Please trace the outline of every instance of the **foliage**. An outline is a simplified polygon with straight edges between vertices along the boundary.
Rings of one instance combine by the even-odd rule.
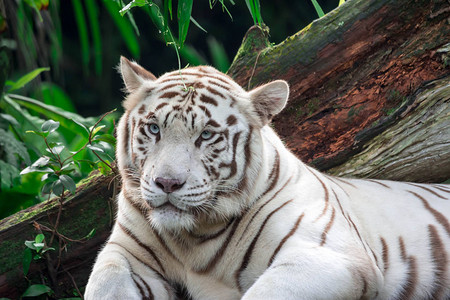
[[[110,113],[106,114],[97,121],[93,118],[84,118],[74,113],[52,105],[24,96],[11,93],[20,89],[37,77],[41,73],[49,68],[41,68],[32,71],[15,81],[6,81],[6,91],[0,99],[0,108],[3,112],[0,116],[0,198],[1,218],[30,205],[41,201],[53,195],[62,195],[65,190],[75,193],[75,182],[84,177],[94,169],[107,170],[111,168],[111,163],[114,159],[114,147],[115,139],[111,134],[113,129],[111,117],[105,119]],[[51,87],[44,85],[51,96]],[[61,103],[67,108],[69,101]],[[61,91],[56,89],[56,94],[61,96]],[[40,117],[52,118],[46,121]],[[25,166],[27,166],[22,172],[18,171]],[[104,124],[100,125],[101,120]]]

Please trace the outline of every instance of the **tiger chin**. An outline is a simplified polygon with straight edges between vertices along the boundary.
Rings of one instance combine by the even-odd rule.
[[[285,107],[290,89],[285,81],[276,80],[247,92],[226,75],[208,66],[192,67],[164,74],[158,78],[137,64],[122,57],[119,68],[128,94],[123,103],[125,110],[117,129],[117,160],[123,183],[118,199],[118,213],[112,233],[105,246],[99,254],[86,287],[85,299],[176,299],[180,297],[179,286],[193,299],[450,299],[450,186],[443,184],[418,184],[388,181],[339,178],[323,174],[304,164],[288,151],[267,123]]]

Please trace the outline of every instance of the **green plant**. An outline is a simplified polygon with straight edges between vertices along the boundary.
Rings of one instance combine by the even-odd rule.
[[[10,214],[46,199],[52,194],[61,195],[63,190],[74,191],[75,182],[86,176],[95,168],[107,173],[113,167],[111,163],[114,159],[114,146],[115,140],[112,135],[114,119],[110,112],[99,118],[84,118],[73,112],[28,97],[13,93],[20,90],[48,68],[42,68],[32,71],[15,81],[6,81],[6,90],[0,98],[0,182],[0,218],[5,217]],[[71,99],[64,100],[63,92],[51,85],[42,85],[47,87],[44,99],[48,102],[52,102],[54,92],[58,98],[58,104],[70,109]],[[45,121],[42,117],[53,120]],[[25,167],[25,171],[19,171]]]

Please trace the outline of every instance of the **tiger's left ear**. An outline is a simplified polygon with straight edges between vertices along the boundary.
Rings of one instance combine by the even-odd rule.
[[[121,56],[120,61],[120,72],[122,76],[127,92],[131,93],[137,90],[144,82],[149,80],[153,81],[157,79],[153,74],[142,67],[138,64],[130,61],[125,57]]]
[[[250,99],[257,114],[263,126],[267,124],[271,121],[272,117],[279,113],[285,106],[287,102],[289,94],[289,87],[286,81],[282,80],[277,80],[256,88],[250,91]]]

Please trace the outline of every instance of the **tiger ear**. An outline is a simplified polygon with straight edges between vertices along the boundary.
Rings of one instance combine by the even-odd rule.
[[[121,56],[120,61],[120,72],[123,80],[125,84],[126,90],[130,93],[135,91],[146,81],[153,81],[157,79],[153,74],[142,67],[138,64],[130,61],[125,57]]]
[[[282,80],[277,80],[256,88],[250,91],[250,99],[257,114],[263,126],[267,124],[271,121],[272,117],[279,113],[285,106],[287,102],[289,94],[289,87],[286,81]]]

